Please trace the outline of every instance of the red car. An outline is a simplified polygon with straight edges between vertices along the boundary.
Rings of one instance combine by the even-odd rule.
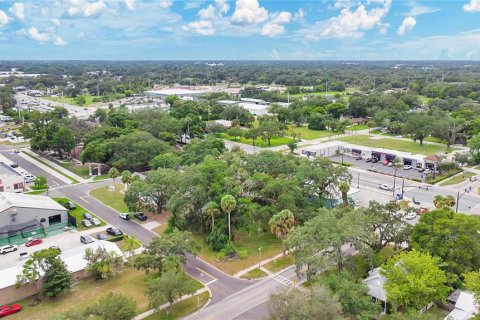
[[[22,309],[21,305],[17,304],[12,304],[14,305],[10,305],[2,306],[0,309],[0,317],[2,317],[10,315],[18,312]]]
[[[429,209],[424,207],[422,207],[418,209],[417,212],[417,213],[421,215],[422,214],[428,213],[429,211]]]
[[[24,244],[26,245],[24,246],[28,247],[40,244],[43,242],[42,239],[36,238],[34,239],[30,240]]]

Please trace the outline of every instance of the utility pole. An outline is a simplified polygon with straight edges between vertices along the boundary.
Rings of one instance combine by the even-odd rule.
[[[392,195],[395,196],[396,180],[397,167],[396,169],[395,167],[394,177],[394,181]]]
[[[361,173],[358,173],[357,180],[357,188],[359,189],[360,174]]]
[[[456,207],[455,212],[458,213],[459,200],[460,200],[462,196],[463,196],[467,193],[469,193],[472,189],[471,185],[470,187],[465,189],[465,191],[461,194],[460,195],[460,191],[457,191]]]
[[[403,200],[404,190],[405,178],[404,180],[403,178],[402,183],[402,198]]]

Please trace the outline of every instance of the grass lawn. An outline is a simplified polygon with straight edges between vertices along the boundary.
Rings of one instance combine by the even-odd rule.
[[[352,136],[343,137],[338,139],[339,140],[358,145],[366,146],[374,148],[381,148],[413,153],[414,154],[424,154],[426,155],[440,153],[446,150],[442,146],[427,144],[421,145],[417,142],[402,140],[391,138],[384,138],[372,137],[365,135],[354,135]]]
[[[245,274],[240,277],[243,279],[255,279],[262,278],[267,276],[267,273],[266,273],[258,268],[256,268]]]
[[[439,143],[444,144],[446,144],[444,140],[443,139],[431,136],[430,136],[426,138],[425,137],[424,141],[431,142]]]
[[[85,179],[87,179],[90,177],[89,174],[89,170],[88,166],[75,164],[76,163],[61,163],[61,166],[70,171]]]
[[[83,216],[84,213],[89,212],[77,203],[75,201],[76,209],[72,210],[68,210],[68,213],[72,216],[76,218],[77,224],[77,229],[81,231],[82,230],[89,230],[80,222],[84,219]],[[90,212],[90,214],[94,217],[98,218],[100,220],[101,224],[100,226],[104,226],[107,224],[103,220],[99,218],[94,214]],[[66,198],[52,198],[56,201],[62,200],[71,201],[70,199]]]
[[[369,129],[369,126],[367,124],[363,124],[361,125],[352,125],[347,127],[346,130],[352,131],[356,131]]]
[[[90,279],[82,280],[75,285],[70,292],[63,293],[58,297],[54,299],[44,298],[37,306],[30,306],[30,298],[19,302],[22,306],[22,311],[17,314],[7,317],[12,320],[20,320],[24,319],[35,320],[40,320],[47,319],[51,316],[75,307],[84,307],[95,302],[100,298],[110,292],[118,293],[130,296],[137,302],[138,312],[140,313],[148,310],[148,304],[149,302],[144,293],[146,288],[145,279],[145,272],[127,267],[115,278],[105,281],[106,280],[97,281]]]
[[[93,99],[96,98],[100,98],[103,96],[89,95],[85,95],[86,101],[87,102],[83,105],[79,105],[76,100],[75,98],[67,97],[63,97],[63,102],[70,105],[85,106],[91,106],[89,105],[93,104]],[[54,97],[46,96],[41,98],[56,102],[62,102],[62,97]]]
[[[93,190],[90,193],[90,195],[98,200],[120,212],[129,212],[128,208],[124,202],[124,195],[121,191],[125,188],[123,184],[116,184],[115,188],[115,192],[108,191],[108,186],[101,187]]]
[[[291,134],[292,130],[295,134],[300,134],[300,139],[309,140],[317,139],[319,138],[328,137],[334,135],[335,133],[325,130],[314,130],[310,129],[307,127],[296,127],[294,128],[290,128],[287,130],[287,134]]]
[[[261,259],[263,260],[274,256],[282,251],[282,246],[280,241],[274,235],[269,232],[265,232],[260,234],[253,232],[249,235],[248,233],[242,231],[236,233],[236,238],[233,244],[237,247],[248,251],[248,256],[244,259],[240,259],[233,261],[219,261],[217,258],[217,252],[212,251],[204,241],[204,235],[199,234],[195,234],[191,237],[202,247],[198,254],[201,258],[212,264],[218,268],[231,275],[235,274],[237,272],[253,265],[260,260],[260,254],[259,247],[261,247]]]
[[[105,174],[98,176],[98,175],[94,177],[94,181],[99,181],[111,178],[106,174]]]
[[[268,145],[266,140],[263,140],[259,138],[255,140],[256,147],[258,147],[262,148],[279,146],[288,144],[292,139],[288,137],[273,137],[271,140],[271,145],[269,147]],[[232,141],[250,145],[253,145],[252,139],[241,138],[239,139],[233,139],[235,138],[229,136],[225,133],[221,133],[220,138]]]
[[[27,192],[25,192],[25,194],[34,195],[39,195],[44,193],[48,190],[45,189],[43,190],[35,190]]]
[[[55,168],[50,165],[44,161],[40,159],[40,156],[33,156],[30,154],[26,152],[22,151],[23,153],[24,154],[32,158],[46,166],[58,173],[62,175],[71,180],[73,184],[79,183],[77,180],[67,175]]]
[[[171,314],[169,313],[168,308],[153,314],[144,320],[167,320],[180,319],[196,311],[208,302],[209,296],[209,292],[207,291],[177,303],[173,304],[173,310]]]
[[[421,102],[422,103],[426,105],[433,99],[422,95],[420,95],[418,96]]]
[[[469,172],[464,172],[452,178],[448,179],[441,183],[440,184],[441,186],[445,186],[458,184],[463,182],[470,178],[471,177],[476,175],[475,173]]]
[[[294,259],[292,255],[288,255],[284,258],[282,257],[274,260],[262,266],[265,268],[274,273],[280,271],[293,264],[294,263]]]

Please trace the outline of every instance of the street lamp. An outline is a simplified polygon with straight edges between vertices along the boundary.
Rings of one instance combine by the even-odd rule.
[[[395,166],[394,179],[393,188],[392,192],[393,196],[395,196],[396,180],[396,176],[398,168],[396,167]]]
[[[472,189],[471,185],[470,187],[465,189],[465,191],[461,194],[460,195],[460,191],[457,191],[456,207],[455,212],[458,213],[459,200],[460,200],[462,196],[463,196],[467,193],[469,193]]]
[[[260,270],[262,258],[262,249],[260,246],[258,250],[259,250],[260,257],[258,265],[259,270]]]

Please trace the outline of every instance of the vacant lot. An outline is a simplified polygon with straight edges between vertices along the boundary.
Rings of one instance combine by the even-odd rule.
[[[271,145],[269,146],[267,141],[260,138],[256,139],[255,142],[255,146],[258,147],[262,148],[279,146],[288,144],[292,139],[288,137],[275,137],[271,139]],[[253,145],[252,139],[247,139],[243,137],[236,139],[227,135],[226,133],[223,133],[219,135],[221,138],[232,141],[250,145],[254,146]]]
[[[120,212],[129,212],[128,208],[124,202],[124,193],[123,195],[124,185],[122,184],[116,184],[115,188],[115,192],[109,190],[109,186],[106,186],[95,189],[90,192],[90,195],[100,201],[116,210]]]
[[[384,138],[372,137],[365,135],[354,135],[337,139],[339,140],[354,144],[371,147],[375,148],[375,147],[400,151],[413,153],[414,154],[422,154],[427,155],[440,153],[445,151],[445,148],[441,146],[429,144],[420,145],[420,143],[416,142],[397,139],[391,138]]]
[[[292,132],[296,134],[300,134],[300,139],[305,140],[310,140],[327,137],[334,135],[335,133],[325,130],[314,130],[310,129],[307,127],[294,127],[296,128],[292,128],[288,129],[287,134],[291,134]]]
[[[77,99],[75,98],[67,97],[63,97],[63,101],[62,102],[62,97],[49,97],[47,96],[42,98],[51,101],[58,102],[62,103],[63,102],[70,105],[76,105],[80,106]],[[100,99],[102,96],[85,95],[85,104],[81,105],[83,106],[88,106],[94,103],[93,100],[96,98]]]

